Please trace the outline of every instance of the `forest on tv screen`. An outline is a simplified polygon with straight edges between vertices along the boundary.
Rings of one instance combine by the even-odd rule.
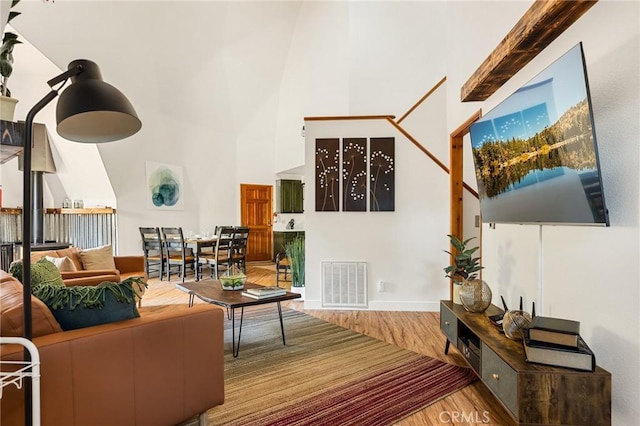
[[[592,129],[588,104],[586,98],[574,106],[570,108],[551,126],[547,127],[528,139],[512,138],[508,140],[496,140],[486,142],[478,148],[472,148],[478,181],[487,197],[494,197],[508,190],[510,186],[519,182],[531,171],[567,167],[575,170],[596,169],[596,161]]]

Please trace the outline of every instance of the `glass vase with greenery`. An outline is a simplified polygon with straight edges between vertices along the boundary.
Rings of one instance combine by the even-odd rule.
[[[298,236],[284,245],[285,254],[286,254],[289,260],[291,270],[292,282],[293,287],[305,287],[305,241],[303,237]]]

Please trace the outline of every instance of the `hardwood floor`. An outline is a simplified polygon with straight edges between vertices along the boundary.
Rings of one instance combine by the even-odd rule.
[[[283,305],[336,324],[421,354],[459,365],[466,365],[462,356],[452,345],[448,355],[444,354],[445,338],[439,327],[439,312],[411,312],[323,310],[304,310],[304,302],[290,300]],[[515,424],[506,411],[479,380],[470,386],[443,399],[397,423],[402,426],[443,425],[510,425]],[[149,282],[149,287],[143,299],[142,311],[157,311],[176,308],[187,304],[187,295],[174,287],[179,282],[175,279],[169,283],[152,278]],[[263,285],[275,285],[275,269],[273,263],[249,263],[247,267],[248,280]],[[291,284],[281,280],[281,286],[286,286]],[[196,303],[205,303],[197,300]]]

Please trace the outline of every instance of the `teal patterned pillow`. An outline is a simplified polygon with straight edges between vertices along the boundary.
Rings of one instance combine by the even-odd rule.
[[[43,257],[36,262],[31,264],[31,282],[32,288],[43,284],[50,285],[65,286],[60,273],[60,272],[54,264]],[[23,270],[22,263],[22,259],[14,262],[10,265],[9,272],[22,283],[22,274]]]

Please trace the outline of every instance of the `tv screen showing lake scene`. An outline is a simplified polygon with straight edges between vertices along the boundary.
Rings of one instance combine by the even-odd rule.
[[[482,221],[486,223],[529,223],[609,225],[608,216],[604,202],[587,78],[581,42],[546,69],[469,127],[481,209]]]

